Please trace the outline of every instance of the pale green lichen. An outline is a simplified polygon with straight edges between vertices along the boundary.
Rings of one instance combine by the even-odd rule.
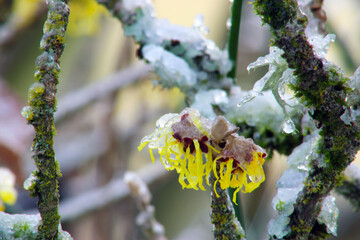
[[[59,64],[61,55],[64,48],[64,37],[69,15],[69,7],[66,5],[67,1],[55,0],[49,0],[47,3],[49,6],[48,16],[44,28],[44,34],[42,38],[40,46],[43,51],[36,59],[36,65],[35,78],[38,82],[34,83],[29,91],[29,106],[23,109],[23,114],[30,124],[34,126],[36,134],[35,135],[32,148],[33,153],[32,157],[38,170],[33,172],[33,177],[26,184],[31,196],[39,196],[38,207],[41,217],[41,221],[38,227],[38,234],[37,239],[58,239],[58,228],[60,220],[60,216],[58,210],[59,199],[58,184],[58,179],[61,175],[59,166],[55,158],[55,154],[53,146],[55,133],[54,118],[54,113],[56,109],[56,86],[58,83],[60,68]]]

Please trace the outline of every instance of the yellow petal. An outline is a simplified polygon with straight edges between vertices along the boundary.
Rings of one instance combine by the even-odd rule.
[[[195,139],[194,141],[195,151],[196,149],[195,153],[196,171],[196,175],[198,178],[198,184],[200,189],[204,191],[205,191],[205,189],[203,185],[204,169],[202,154],[202,152],[200,148],[199,143],[197,139]]]
[[[2,201],[3,202],[11,205],[15,204],[17,198],[17,194],[15,190],[16,189],[2,189],[4,190],[0,190],[0,198]]]

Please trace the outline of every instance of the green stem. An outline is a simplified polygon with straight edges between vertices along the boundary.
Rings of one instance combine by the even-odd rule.
[[[237,59],[238,47],[239,37],[241,18],[242,5],[243,1],[241,0],[234,0],[231,11],[231,24],[228,45],[228,50],[229,58],[233,65],[231,70],[227,76],[233,79],[234,84],[235,83],[235,79],[237,75]],[[237,205],[232,202],[235,211],[235,215],[238,220],[245,229],[244,219],[241,202],[240,195],[237,198]],[[232,196],[234,192],[234,189],[228,189],[229,196]]]
[[[38,170],[34,174],[36,178],[29,189],[32,196],[38,196],[38,207],[42,220],[38,228],[39,234],[37,239],[58,239],[58,230],[60,222],[60,216],[58,210],[59,200],[58,183],[58,179],[61,175],[58,163],[55,158],[55,154],[53,146],[54,136],[56,132],[54,124],[54,113],[56,110],[56,95],[60,69],[59,65],[61,56],[64,48],[64,37],[70,11],[66,1],[56,0],[48,0],[49,9],[47,19],[44,25],[44,34],[42,38],[40,46],[43,51],[36,60],[36,68],[35,77],[38,82],[33,85],[29,91],[29,106],[24,108],[22,113],[26,118],[29,124],[33,125],[35,129],[35,135],[32,148],[33,155],[32,157]]]
[[[240,194],[237,193],[236,201],[236,205],[234,202],[231,202],[233,206],[235,214],[235,215],[237,219],[240,223],[244,230],[245,230],[245,222],[244,218],[242,205],[241,203]],[[228,192],[229,197],[232,198],[233,194],[234,194],[235,190],[234,188],[228,188],[227,192]]]
[[[214,188],[216,179],[212,171],[209,178],[211,190],[211,221],[214,226],[214,230],[213,231],[215,239],[216,240],[230,239],[233,240],[245,240],[245,233],[241,226],[235,217],[233,208],[226,190],[221,189],[218,182]],[[216,188],[217,195],[214,189]]]
[[[244,1],[240,0],[234,0],[232,7],[231,24],[229,37],[228,46],[229,59],[232,61],[233,65],[231,70],[228,74],[228,77],[235,79],[236,77],[237,59],[238,47],[239,37],[241,18],[242,2]]]

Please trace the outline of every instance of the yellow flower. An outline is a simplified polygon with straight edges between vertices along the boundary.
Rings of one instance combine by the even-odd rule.
[[[4,211],[5,208],[3,203],[9,204],[11,205],[15,204],[17,197],[17,193],[14,187],[15,183],[15,177],[14,175],[9,169],[5,168],[0,168],[0,211]]]
[[[254,143],[251,139],[246,139],[243,137],[233,133],[226,138],[226,144],[220,155],[214,160],[213,167],[214,174],[217,180],[215,181],[214,188],[216,194],[218,195],[215,187],[217,182],[219,182],[222,189],[226,189],[231,187],[236,189],[233,195],[233,202],[236,202],[236,193],[240,190],[245,193],[251,192],[259,186],[265,179],[264,172],[262,166],[264,162],[264,157],[266,157],[265,151]]]
[[[179,182],[183,188],[189,188],[205,190],[203,183],[205,177],[209,186],[209,176],[212,170],[216,178],[214,189],[217,196],[219,196],[215,187],[218,182],[223,190],[231,187],[236,189],[232,200],[236,203],[236,193],[242,189],[242,192],[251,192],[261,184],[265,179],[264,172],[262,166],[266,155],[265,151],[254,143],[251,139],[247,139],[235,133],[239,130],[236,126],[230,123],[223,117],[219,116],[212,122],[201,116],[197,110],[188,108],[178,114],[166,114],[157,121],[157,127],[155,132],[150,135],[143,138],[139,147],[139,151],[148,145],[151,158],[154,163],[153,149],[157,149],[160,156],[161,161],[167,170],[176,170],[179,175]]]
[[[211,146],[209,141],[210,123],[206,118],[201,117],[198,111],[194,109],[187,108],[179,114],[166,114],[157,121],[157,126],[156,131],[152,134],[143,138],[139,147],[139,151],[148,145],[151,158],[154,163],[153,149],[158,149],[160,159],[167,170],[176,170],[179,174],[179,182],[183,188],[189,188],[205,190],[203,183],[203,177],[208,176],[212,168],[212,151],[217,151]],[[205,161],[203,158],[205,155]],[[209,183],[207,178],[207,183]]]

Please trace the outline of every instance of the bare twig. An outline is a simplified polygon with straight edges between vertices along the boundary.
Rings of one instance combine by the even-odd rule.
[[[59,211],[62,217],[62,222],[70,222],[75,220],[94,211],[99,210],[113,203],[119,202],[130,196],[130,192],[129,188],[125,183],[122,177],[114,179],[104,186],[87,192],[69,199],[64,200],[60,204]],[[148,185],[152,184],[164,178],[168,175],[168,172],[163,170],[160,166],[161,163],[156,163],[145,167],[138,172],[137,173],[140,178]]]
[[[58,239],[58,229],[60,220],[60,216],[58,210],[59,199],[58,186],[58,179],[61,175],[58,163],[55,158],[55,154],[53,146],[55,129],[54,122],[54,113],[56,109],[56,95],[60,69],[60,58],[63,52],[64,46],[64,37],[67,26],[69,14],[69,8],[67,5],[67,0],[49,0],[48,5],[49,9],[47,19],[44,25],[44,33],[40,45],[43,51],[36,60],[36,68],[35,77],[38,81],[29,89],[29,106],[24,108],[23,113],[29,123],[34,126],[36,133],[33,142],[32,152],[34,161],[37,169],[34,174],[35,178],[31,185],[28,189],[33,196],[38,196],[38,207],[42,220],[39,226],[39,239]]]
[[[130,172],[126,172],[124,177],[125,183],[130,187],[131,195],[135,198],[138,207],[140,211],[136,219],[136,223],[140,226],[150,239],[155,240],[167,240],[164,234],[164,229],[163,225],[156,220],[154,215],[155,211],[155,207],[150,204],[152,196],[147,186],[142,179],[138,177],[136,173]]]

